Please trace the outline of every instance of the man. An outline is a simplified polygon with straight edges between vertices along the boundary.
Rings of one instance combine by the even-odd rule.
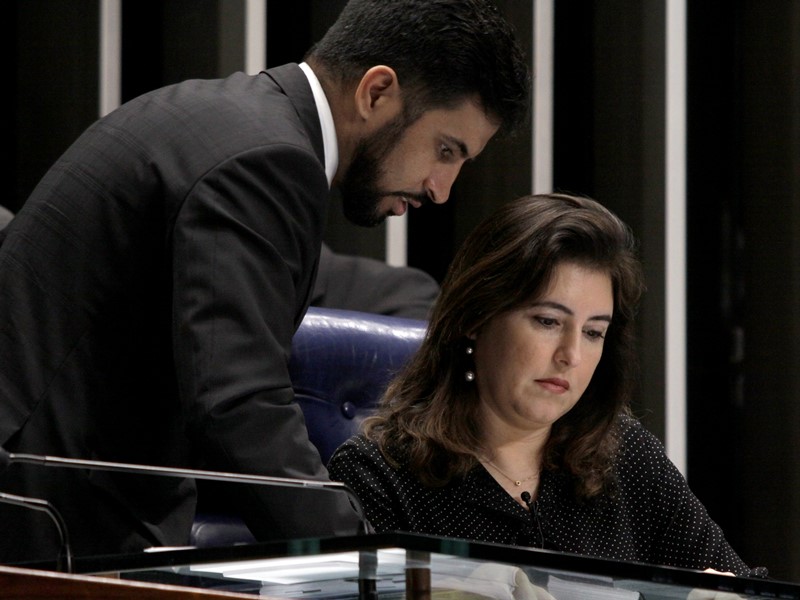
[[[302,65],[285,65],[251,77],[239,73],[219,81],[189,81],[136,98],[89,128],[48,172],[3,235],[0,257],[0,446],[11,452],[55,455],[89,459],[322,479],[328,475],[309,440],[286,372],[291,339],[307,308],[317,270],[329,185],[340,186],[345,214],[357,224],[372,225],[428,201],[443,203],[462,164],[478,155],[497,130],[513,129],[524,118],[529,98],[529,78],[523,57],[507,25],[488,0],[353,0]],[[0,476],[0,491],[46,499],[64,515],[76,555],[133,552],[150,546],[186,544],[194,512],[195,484],[188,480],[65,470],[13,464]],[[345,496],[332,492],[307,492],[231,484],[230,497],[258,539],[354,533],[359,525]],[[0,562],[53,558],[59,546],[55,530],[44,514],[0,504]]]

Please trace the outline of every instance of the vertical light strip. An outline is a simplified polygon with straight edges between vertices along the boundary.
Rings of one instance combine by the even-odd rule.
[[[245,72],[249,74],[254,75],[266,68],[267,9],[267,0],[245,0]]]
[[[685,476],[687,470],[686,411],[686,59],[686,0],[666,0],[666,81],[665,250],[666,296],[665,335],[666,343],[665,444],[668,455]]]
[[[532,162],[532,193],[548,193],[552,191],[553,181],[553,96],[554,74],[554,0],[535,0],[533,8],[533,101],[532,136],[533,143]]]
[[[100,0],[99,5],[100,18],[99,45],[99,87],[98,110],[100,118],[119,106],[121,98],[121,0]]]
[[[408,215],[407,213],[400,217],[391,217],[386,220],[386,262],[392,266],[407,266],[407,223]]]

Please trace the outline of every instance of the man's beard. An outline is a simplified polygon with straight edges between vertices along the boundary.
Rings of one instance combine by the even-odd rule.
[[[404,112],[385,125],[380,130],[360,141],[354,152],[352,160],[339,186],[342,196],[343,211],[346,218],[356,225],[371,227],[376,226],[384,222],[388,215],[379,211],[379,204],[385,196],[417,195],[383,191],[379,187],[379,181],[384,173],[383,166],[390,152],[398,143],[410,123],[409,118]]]

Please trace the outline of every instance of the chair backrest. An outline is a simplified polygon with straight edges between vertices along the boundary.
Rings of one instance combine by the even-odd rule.
[[[310,439],[317,448],[325,465],[337,447],[357,431],[361,420],[373,411],[391,378],[405,363],[420,345],[425,334],[426,322],[345,310],[311,307],[293,338],[289,369],[297,401],[303,410]],[[252,542],[255,538],[237,515],[219,514],[218,499],[204,504],[204,495],[215,496],[210,486],[201,487],[199,511],[193,524],[190,543],[196,546],[218,546]]]
[[[356,432],[362,419],[372,411],[391,378],[407,361],[419,346],[424,336],[426,323],[422,321],[343,310],[311,307],[293,339],[290,373],[297,401],[303,410],[311,441],[319,451],[325,464],[337,447]]]

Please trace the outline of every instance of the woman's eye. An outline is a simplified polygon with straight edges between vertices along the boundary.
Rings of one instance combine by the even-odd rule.
[[[558,321],[556,319],[547,317],[537,316],[533,318],[536,322],[544,327],[554,327],[558,325]]]
[[[586,330],[585,333],[590,339],[595,340],[603,340],[605,337],[605,332],[598,330]]]
[[[440,147],[440,156],[444,159],[451,159],[454,155],[452,149],[448,146],[444,144],[443,143]]]

